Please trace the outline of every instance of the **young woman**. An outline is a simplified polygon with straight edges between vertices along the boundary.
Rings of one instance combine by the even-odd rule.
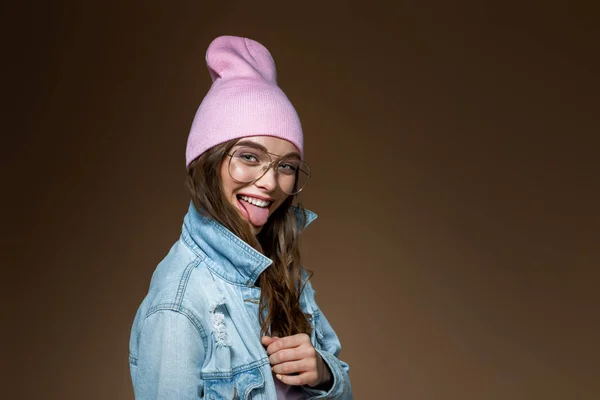
[[[352,399],[347,363],[338,359],[340,343],[334,331],[316,304],[308,273],[301,267],[298,240],[300,232],[317,216],[295,204],[296,196],[310,179],[310,168],[303,158],[303,132],[296,111],[276,82],[275,64],[268,50],[255,40],[225,35],[214,40],[207,49],[206,60],[213,84],[196,113],[188,139],[186,158],[191,204],[185,217],[181,236],[154,272],[148,294],[137,311],[130,338],[130,368],[136,399],[298,399],[317,398]]]

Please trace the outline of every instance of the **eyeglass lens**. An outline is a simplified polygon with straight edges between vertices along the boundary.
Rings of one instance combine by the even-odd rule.
[[[238,182],[249,183],[259,178],[266,173],[266,170],[270,167],[275,168],[278,183],[280,188],[287,194],[295,194],[301,191],[306,184],[310,176],[310,169],[308,164],[295,157],[284,158],[278,161],[276,165],[272,165],[273,160],[269,154],[259,149],[248,147],[241,147],[236,149],[231,155],[229,166],[229,172],[232,178]]]

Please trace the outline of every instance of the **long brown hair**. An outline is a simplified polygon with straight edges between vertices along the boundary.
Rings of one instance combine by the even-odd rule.
[[[306,214],[300,204],[295,204],[301,211],[301,221],[299,221],[292,207],[296,196],[289,196],[271,215],[259,234],[255,236],[251,231],[248,223],[241,218],[238,212],[224,196],[220,172],[222,163],[237,139],[213,147],[194,160],[188,167],[187,185],[194,205],[197,211],[217,221],[254,248],[270,258],[273,262],[258,278],[261,291],[259,307],[259,318],[262,335],[271,335],[288,336],[298,333],[311,333],[311,326],[300,306],[300,296],[305,284],[312,274],[308,272],[304,281],[300,263],[299,240],[300,226],[304,226]]]

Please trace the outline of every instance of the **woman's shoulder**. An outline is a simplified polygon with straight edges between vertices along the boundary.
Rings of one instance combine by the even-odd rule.
[[[222,296],[216,285],[214,278],[204,262],[204,258],[199,254],[193,252],[180,240],[174,244],[169,252],[156,268],[153,274],[148,292],[140,308],[145,310],[144,314],[148,315],[159,310],[171,310],[185,313],[200,320],[209,314],[209,307]]]

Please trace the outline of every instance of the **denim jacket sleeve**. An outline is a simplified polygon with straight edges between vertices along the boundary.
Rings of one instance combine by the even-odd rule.
[[[200,375],[200,371],[205,354],[204,345],[201,333],[201,327],[197,326],[195,320],[184,310],[163,309],[150,314],[146,318],[140,333],[137,358],[132,365],[132,374],[135,397],[138,400],[171,399],[203,399],[203,382]]]
[[[314,389],[304,385],[305,390],[316,399],[326,398],[327,399],[352,400],[353,395],[349,377],[349,365],[338,358],[341,348],[341,344],[335,332],[326,318],[318,308],[314,312],[316,337],[321,347],[317,351],[329,368],[332,374],[333,382],[331,388],[327,391]]]

